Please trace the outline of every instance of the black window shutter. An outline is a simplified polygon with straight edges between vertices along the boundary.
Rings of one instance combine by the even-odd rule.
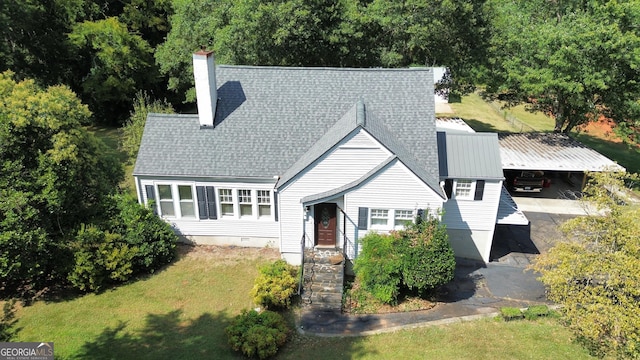
[[[445,180],[444,189],[445,193],[448,199],[451,199],[452,195],[453,185],[453,179],[447,179]]]
[[[145,189],[147,198],[147,205],[152,207],[153,214],[157,214],[157,208],[155,202],[155,193],[154,186],[152,185],[145,185]],[[155,204],[150,204],[150,202],[152,202]]]
[[[476,186],[474,200],[481,200],[483,199],[483,195],[485,184],[485,180],[477,180],[476,182]]]
[[[208,218],[211,219],[217,219],[216,200],[216,196],[215,191],[213,186],[206,186],[206,203],[208,211]]]
[[[274,202],[273,206],[274,212],[274,219],[277,223],[278,219],[278,193],[274,191],[273,196]]]
[[[208,212],[206,195],[205,188],[204,186],[196,186],[197,203],[198,203],[199,218],[202,219],[207,219],[208,217]]]
[[[359,207],[358,210],[358,229],[361,230],[365,230],[367,229],[368,221],[368,208],[364,207]]]

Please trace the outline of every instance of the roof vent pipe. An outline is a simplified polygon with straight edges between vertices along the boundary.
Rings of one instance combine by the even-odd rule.
[[[216,110],[217,100],[217,88],[216,84],[214,56],[213,51],[207,51],[203,48],[193,54],[193,65],[196,93],[196,97],[200,126],[203,127],[213,127]]]

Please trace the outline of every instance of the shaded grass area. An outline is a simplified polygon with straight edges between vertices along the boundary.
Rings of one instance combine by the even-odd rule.
[[[255,257],[227,256],[223,258],[184,257],[152,276],[96,295],[89,295],[65,301],[37,302],[31,306],[19,309],[18,313],[20,333],[15,341],[51,341],[55,343],[56,359],[243,359],[228,347],[224,329],[241,310],[253,307],[249,292],[260,266],[275,256]],[[366,337],[325,338],[294,333],[290,342],[278,354],[277,359],[421,359],[430,358],[453,359],[463,358],[484,359],[511,358],[543,359],[556,358],[590,359],[584,349],[571,342],[570,332],[549,317],[538,321],[505,322],[489,319],[443,326],[428,327]]]
[[[129,163],[127,154],[123,151],[122,151],[120,146],[121,142],[122,132],[120,128],[103,126],[94,126],[87,127],[87,130],[103,141],[109,150],[109,155],[115,157],[122,164],[124,171],[124,178],[120,186],[133,195],[135,195],[135,183],[132,174],[134,165]]]
[[[258,273],[257,266],[265,263],[268,259],[258,258],[227,260],[184,257],[156,274],[129,284],[96,295],[92,294],[65,301],[41,301],[18,311],[18,338],[14,341],[54,341],[56,358],[65,359],[200,359],[204,358],[233,359],[239,358],[227,345],[224,330],[231,318],[244,309],[252,308],[252,301],[248,294]]]
[[[571,341],[569,330],[558,324],[556,319],[546,318],[535,321],[516,321],[508,322],[486,319],[476,321],[408,330],[360,338],[336,338],[298,337],[285,348],[278,358],[285,359],[422,359],[591,359],[587,351]]]

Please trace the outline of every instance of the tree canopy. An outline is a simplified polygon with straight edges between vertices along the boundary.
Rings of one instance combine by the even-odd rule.
[[[14,288],[27,283],[39,287],[57,273],[60,265],[65,262],[64,240],[75,227],[99,214],[103,202],[108,195],[114,192],[122,176],[122,170],[116,160],[107,156],[104,145],[82,127],[90,121],[90,112],[70,89],[64,86],[53,86],[43,90],[36,85],[33,80],[15,81],[11,72],[0,73],[0,167],[0,193],[3,199],[0,203],[0,274],[3,280],[2,289]]]
[[[639,176],[620,173],[596,173],[585,189],[585,201],[596,205],[600,213],[590,216],[575,218],[562,225],[567,239],[538,257],[533,268],[541,273],[541,281],[547,286],[549,299],[563,305],[560,310],[580,341],[597,356],[612,355],[622,358],[640,358],[640,222],[640,207],[627,204],[624,194],[626,186],[639,182]]]
[[[494,0],[490,2],[493,16],[490,55],[490,70],[486,79],[488,93],[511,104],[526,103],[530,110],[543,112],[555,118],[555,131],[567,133],[579,125],[605,116],[612,119],[619,125],[618,130],[626,140],[632,141],[637,138],[632,133],[638,129],[640,110],[640,51],[640,31],[636,25],[640,22],[640,2],[636,0],[624,2],[596,1],[550,1],[542,0],[530,1],[520,0],[516,1]]]
[[[190,71],[191,55],[186,49],[194,50],[204,46],[215,50],[218,63],[251,65],[366,67],[447,66],[452,70],[456,88],[469,90],[463,84],[473,84],[476,65],[484,60],[484,51],[488,33],[483,4],[485,0],[462,1],[411,0],[400,2],[381,0],[366,2],[351,0],[314,1],[290,0],[267,1],[257,0],[241,1],[187,0],[175,3],[175,13],[171,18],[172,27],[165,42],[157,48],[156,58],[162,72],[170,77],[169,87],[182,94],[192,87],[193,81]],[[193,92],[186,97],[193,99]]]

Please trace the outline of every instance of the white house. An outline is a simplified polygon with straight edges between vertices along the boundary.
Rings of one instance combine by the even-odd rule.
[[[286,261],[299,264],[303,247],[341,247],[351,259],[358,255],[358,239],[370,231],[387,231],[399,228],[423,211],[445,211],[442,220],[447,224],[455,255],[488,261],[502,187],[502,173],[496,134],[437,132],[435,122],[433,73],[431,68],[389,69],[367,69],[215,66],[212,52],[199,51],[193,55],[198,107],[198,114],[149,114],[134,171],[140,203],[153,203],[155,211],[175,228],[186,240],[201,244],[223,244],[278,247]]]

